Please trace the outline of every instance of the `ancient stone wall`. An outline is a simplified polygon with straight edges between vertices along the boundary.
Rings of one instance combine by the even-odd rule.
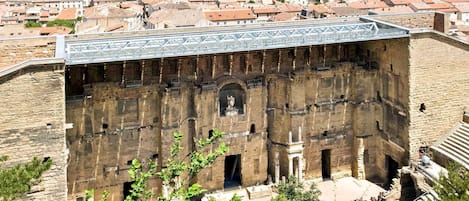
[[[84,197],[84,191],[91,188],[95,189],[96,196],[100,196],[103,190],[110,190],[112,199],[123,200],[123,193],[130,183],[130,179],[127,172],[133,159],[138,159],[147,164],[149,160],[158,160],[160,147],[160,100],[159,89],[157,85],[142,85],[142,82],[150,82],[156,78],[152,72],[151,62],[128,62],[122,63],[67,67],[67,85],[69,90],[66,103],[67,123],[73,123],[73,128],[67,131],[67,141],[71,149],[68,170],[68,181],[69,199],[74,200],[80,197]],[[151,180],[153,188],[157,189],[156,180]],[[141,71],[146,71],[145,76],[141,77]]]
[[[409,111],[410,125],[409,129],[410,155],[411,159],[417,159],[419,156],[419,148],[430,145],[443,136],[455,125],[455,122],[461,121],[461,117],[465,106],[469,106],[469,69],[467,65],[469,62],[469,45],[465,43],[434,33],[423,33],[421,34],[414,34],[410,40],[409,49],[409,60],[410,64],[409,69],[410,94],[409,101]]]
[[[55,53],[56,43],[56,37],[41,37],[39,38],[28,38],[16,39],[0,40],[0,52],[3,52],[0,55],[0,69],[20,63],[29,59],[36,58],[49,58],[54,57]]]
[[[40,184],[34,186],[22,199],[27,200],[65,200],[67,195],[67,185],[66,177],[67,157],[68,151],[65,141],[65,98],[63,65],[49,65],[45,66],[30,66],[0,78],[0,92],[2,99],[0,106],[0,154],[9,156],[9,160],[1,165],[12,166],[19,163],[25,163],[31,161],[35,156],[41,160],[48,158],[52,159],[53,163],[50,169],[42,175]]]

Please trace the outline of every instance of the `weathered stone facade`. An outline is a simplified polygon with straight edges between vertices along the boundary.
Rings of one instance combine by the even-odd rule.
[[[5,139],[0,154],[26,150],[20,162],[31,159],[35,153],[30,147],[47,149],[40,154],[61,153],[50,157],[58,163],[50,172],[61,170],[60,174],[50,173],[60,179],[67,178],[67,188],[69,201],[82,198],[86,189],[94,188],[97,196],[105,190],[111,191],[111,200],[121,200],[131,183],[127,172],[132,159],[155,160],[160,168],[165,166],[172,141],[172,132],[179,131],[184,134],[183,144],[185,155],[195,148],[194,141],[208,137],[215,128],[225,133],[224,141],[230,149],[226,156],[218,158],[213,166],[202,171],[195,180],[209,190],[228,188],[234,185],[248,186],[266,182],[270,175],[275,182],[291,174],[302,178],[334,178],[350,175],[384,184],[397,174],[397,168],[409,164],[409,160],[418,158],[419,148],[429,145],[446,133],[460,116],[464,106],[469,106],[468,44],[432,32],[412,33],[410,37],[382,40],[215,54],[65,66],[64,73],[61,68],[33,66],[4,77],[0,87],[1,94],[11,98],[4,101],[10,107],[2,107],[1,112],[7,114],[1,117],[0,140]],[[44,129],[62,137],[52,139],[63,142],[45,147],[42,140],[36,138]],[[423,21],[424,27],[434,27],[434,14],[423,13],[414,15],[413,19]],[[408,18],[398,15],[378,19],[405,24]],[[30,140],[19,143],[10,139],[26,140],[13,133],[28,135],[23,129],[32,129]],[[161,184],[154,178],[149,184],[156,192],[161,190]],[[54,94],[51,103],[44,104],[46,92]],[[46,190],[38,193],[38,199],[49,199],[41,194],[53,195]],[[29,120],[36,120],[38,124],[23,124]],[[28,100],[30,94],[41,99]],[[65,151],[65,139],[71,153]],[[69,129],[64,133],[65,122]],[[29,107],[34,112],[24,112]],[[70,159],[64,163],[67,153]],[[419,25],[410,23],[411,28]],[[49,122],[52,130],[47,128]]]
[[[0,107],[0,156],[6,155],[9,156],[9,160],[1,164],[8,167],[16,164],[29,162],[35,157],[40,159],[49,158],[53,161],[51,168],[44,173],[39,184],[33,187],[30,192],[23,197],[24,200],[65,200],[67,196],[66,190],[67,178],[66,179],[68,149],[66,148],[65,135],[65,90],[63,68],[63,64],[57,65],[32,66],[0,78],[0,92],[2,99]]]

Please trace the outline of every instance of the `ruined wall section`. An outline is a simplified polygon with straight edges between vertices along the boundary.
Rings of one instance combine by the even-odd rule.
[[[269,173],[275,175],[274,164],[275,153],[279,152],[281,176],[288,176],[288,153],[289,135],[291,131],[293,143],[300,141],[304,143],[303,158],[303,175],[307,178],[314,178],[321,177],[322,172],[321,151],[331,149],[330,161],[332,177],[339,177],[345,175],[351,175],[353,156],[353,147],[352,112],[355,98],[364,98],[354,96],[355,90],[366,96],[372,96],[373,93],[365,92],[361,89],[354,89],[352,80],[356,79],[359,84],[363,79],[372,80],[377,71],[375,70],[371,75],[367,74],[354,76],[354,68],[356,64],[349,62],[354,60],[356,53],[356,45],[330,45],[326,46],[319,46],[303,47],[281,50],[280,62],[279,73],[267,76],[268,102],[269,139],[271,139]],[[291,62],[287,60],[289,55],[288,53],[292,54],[295,59]],[[299,134],[301,129],[301,140]],[[270,62],[266,59],[266,64]]]
[[[30,66],[0,78],[0,94],[2,94],[2,101],[0,108],[1,117],[0,118],[0,156],[6,155],[9,156],[9,160],[2,163],[2,166],[12,166],[16,164],[30,162],[35,156],[41,160],[47,158],[52,159],[53,163],[50,169],[45,172],[41,177],[41,182],[33,187],[22,199],[27,200],[66,200],[67,194],[66,184],[67,150],[65,142],[65,102],[63,64],[58,65],[36,66]]]
[[[161,123],[159,85],[142,85],[143,82],[150,83],[158,77],[151,72],[152,62],[118,62],[110,64],[96,64],[73,66],[67,67],[67,81],[68,95],[66,104],[67,123],[73,123],[73,128],[67,130],[67,142],[71,150],[68,171],[68,180],[69,200],[74,200],[84,196],[84,191],[91,188],[95,189],[95,195],[99,198],[104,190],[111,192],[110,197],[115,200],[123,199],[125,190],[130,181],[127,170],[131,167],[131,160],[138,159],[147,164],[149,160],[158,160],[160,151],[160,124]],[[150,184],[156,191],[158,187],[155,180],[151,180]]]
[[[376,135],[365,138],[365,152],[367,152],[368,162],[365,166],[367,170],[367,178],[377,182],[384,181],[388,170],[386,166],[386,156],[390,157],[397,162],[401,166],[406,164],[408,159],[408,146],[409,142],[408,133],[408,96],[409,92],[408,85],[408,52],[406,48],[408,44],[408,39],[400,39],[373,41],[361,44],[361,55],[371,61],[379,68],[379,72],[374,82],[377,85],[369,89],[374,90],[369,92],[373,94],[371,98],[375,102],[374,111],[369,111],[374,115],[374,119],[367,120],[368,127],[374,131]]]
[[[418,159],[419,155],[419,148],[425,146],[430,146],[437,140],[443,136],[460,120],[465,106],[469,106],[469,69],[467,65],[469,62],[469,45],[465,43],[434,33],[423,33],[421,34],[413,34],[410,40],[409,48],[410,58],[410,87],[409,106],[410,128],[409,126],[410,156],[411,159]]]

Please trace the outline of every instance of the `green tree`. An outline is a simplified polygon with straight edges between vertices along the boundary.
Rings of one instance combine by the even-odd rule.
[[[197,150],[192,151],[189,155],[190,156],[189,161],[182,159],[181,152],[183,149],[181,142],[183,135],[179,132],[173,132],[174,142],[170,149],[170,154],[166,167],[156,174],[162,181],[163,185],[169,187],[170,191],[168,197],[159,197],[158,200],[163,201],[167,201],[179,199],[187,201],[194,197],[201,195],[205,190],[197,183],[185,183],[195,176],[203,169],[213,164],[218,157],[223,155],[228,151],[228,147],[222,142],[220,142],[214,151],[210,151],[207,150],[208,146],[217,143],[215,142],[223,137],[223,133],[215,129],[213,133],[209,138],[200,140],[197,143]],[[181,179],[180,176],[187,176],[187,179]],[[208,151],[210,153],[205,154]]]
[[[183,149],[181,142],[183,135],[177,131],[173,133],[174,141],[170,149],[170,155],[167,162],[166,168],[163,168],[160,172],[156,172],[156,164],[152,161],[149,162],[149,167],[145,171],[143,165],[136,159],[133,160],[131,167],[128,171],[131,179],[133,182],[131,186],[130,193],[125,199],[125,201],[147,200],[153,195],[153,191],[147,189],[148,180],[155,175],[162,180],[163,185],[169,187],[170,191],[168,196],[161,196],[157,199],[162,201],[181,200],[189,201],[192,198],[201,195],[205,190],[197,183],[186,183],[186,180],[189,180],[195,176],[203,169],[213,164],[218,157],[223,155],[228,151],[228,147],[222,142],[219,143],[214,151],[207,150],[208,145],[214,145],[217,141],[223,137],[223,133],[217,130],[214,130],[213,135],[206,139],[199,140],[197,143],[197,150],[193,151],[189,154],[190,158],[187,160],[181,156],[181,152]],[[93,197],[88,197],[88,194],[94,195],[93,189],[86,191],[87,199],[88,200]],[[105,191],[106,195],[103,195],[100,201],[106,201],[109,193]],[[234,196],[232,201],[237,201],[239,197]],[[181,179],[180,176],[187,176],[187,179]],[[209,152],[208,155],[204,153]]]
[[[271,200],[272,201],[288,201],[286,200],[295,201],[319,201],[319,196],[321,193],[316,187],[314,183],[311,185],[309,190],[305,190],[303,184],[303,183],[298,181],[295,176],[291,175],[288,179],[288,182],[280,184],[278,189],[279,193],[279,195]]]
[[[14,166],[9,168],[5,168],[0,165],[0,200],[7,200],[5,201],[13,200],[18,197],[22,195],[30,190],[31,186],[38,184],[40,181],[39,179],[42,174],[51,167],[52,160],[48,158],[45,160],[40,160],[36,157],[31,160],[33,161],[23,164],[18,164]],[[9,160],[7,156],[0,157],[0,163]]]
[[[461,165],[454,163],[450,163],[447,168],[448,172],[448,175],[440,175],[438,182],[434,187],[435,192],[439,195],[440,199],[446,201],[469,201],[469,171]]]
[[[27,28],[36,27],[41,27],[41,24],[37,22],[29,21],[25,23],[25,27]]]
[[[128,171],[130,177],[133,182],[131,185],[130,193],[125,199],[125,201],[143,200],[147,200],[149,198],[154,194],[151,190],[146,190],[146,187],[149,179],[154,175],[156,170],[156,166],[155,162],[151,161],[150,160],[148,170],[144,171],[142,165],[137,159],[133,159],[131,167]]]

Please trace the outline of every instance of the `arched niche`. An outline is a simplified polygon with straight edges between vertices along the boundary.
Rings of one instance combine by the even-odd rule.
[[[219,91],[219,115],[222,116],[228,116],[243,115],[245,112],[245,102],[246,98],[245,91],[239,84],[235,83],[231,83],[224,85]]]

